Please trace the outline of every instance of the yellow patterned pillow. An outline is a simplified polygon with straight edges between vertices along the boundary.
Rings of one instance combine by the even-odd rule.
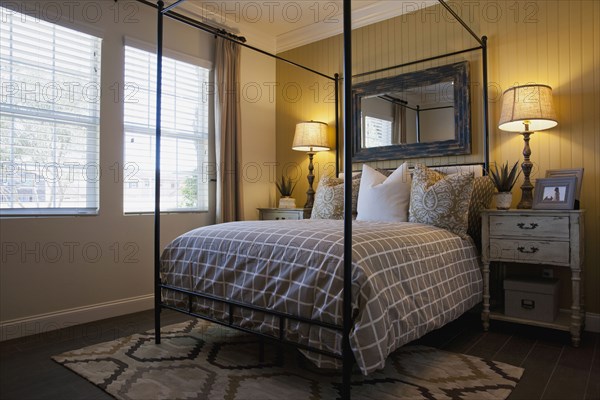
[[[431,225],[446,229],[462,237],[467,239],[468,214],[474,178],[473,173],[462,173],[446,175],[419,164],[414,168],[411,192],[409,212],[409,221]]]
[[[344,179],[329,177],[322,177],[319,183],[315,194],[315,198],[311,215],[311,219],[343,219],[344,203]],[[356,214],[358,191],[360,183],[360,179],[352,179],[352,193],[353,191],[352,202],[353,214]]]

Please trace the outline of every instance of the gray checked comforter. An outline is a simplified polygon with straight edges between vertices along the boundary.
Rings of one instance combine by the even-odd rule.
[[[227,223],[198,228],[179,237],[167,246],[162,255],[161,279],[164,284],[217,296],[342,326],[343,252],[343,220],[288,220],[283,221],[254,221]],[[354,221],[353,226],[353,311],[354,323],[350,340],[360,370],[365,374],[384,367],[386,357],[397,348],[453,320],[479,302],[482,296],[482,282],[477,253],[473,244],[446,230],[422,224]],[[333,330],[303,323],[287,321],[286,338],[337,353],[341,353],[341,334]],[[231,316],[236,324],[276,336],[279,336],[279,320],[260,312],[235,308]],[[194,300],[193,311],[226,321],[230,317],[228,307],[206,300]],[[163,302],[187,309],[187,297],[163,288]],[[304,352],[319,367],[337,367],[335,359],[314,353]]]

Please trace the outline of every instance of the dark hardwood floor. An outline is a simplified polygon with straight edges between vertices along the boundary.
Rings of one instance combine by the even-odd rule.
[[[419,340],[420,344],[427,345],[450,351],[474,355],[523,367],[526,373],[509,398],[510,400],[523,399],[600,399],[600,334],[585,332],[580,348],[571,347],[566,333],[498,322],[494,321],[490,332],[483,333],[477,314],[470,313]],[[148,330],[153,328],[153,311],[147,311],[109,319],[0,343],[0,398],[20,400],[29,399],[108,399],[112,397],[77,375],[52,361],[49,357],[66,351]],[[163,326],[185,320],[186,316],[165,310],[163,314]]]

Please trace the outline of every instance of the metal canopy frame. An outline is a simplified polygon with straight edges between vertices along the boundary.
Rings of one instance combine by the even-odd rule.
[[[339,75],[330,76],[247,44],[244,38],[174,12],[175,8],[187,0],[177,0],[166,8],[163,0],[158,0],[156,6],[146,0],[136,1],[157,8],[157,53],[156,144],[154,234],[155,332],[155,341],[158,345],[161,341],[160,328],[160,312],[162,308],[171,309],[247,332],[259,335],[261,342],[264,337],[337,358],[343,360],[341,393],[341,399],[351,399],[351,377],[354,359],[350,343],[350,335],[352,327],[352,279],[352,179],[344,179],[344,231],[343,323],[342,327],[213,296],[186,290],[162,284],[160,277],[160,176],[162,83],[163,21],[165,16],[194,27],[235,42],[244,47],[311,72],[335,82],[336,159],[336,172],[339,172]],[[352,39],[351,0],[343,0],[343,77],[360,77],[397,68],[478,50],[482,51],[483,86],[484,158],[484,166],[486,170],[489,164],[489,123],[487,56],[487,36],[478,37],[475,33],[444,0],[437,0],[463,27],[479,44],[479,46],[358,74],[352,75]],[[333,353],[288,341],[285,337],[285,320],[291,320],[313,324],[342,332],[342,354]],[[279,318],[279,337],[276,338],[240,327],[233,324],[233,311],[235,307],[261,311]],[[344,79],[343,90],[344,112],[343,124],[344,128],[344,171],[352,171],[352,79]],[[229,321],[225,322],[194,313],[192,307],[193,298],[208,299],[226,304],[229,308]],[[188,309],[183,309],[162,304],[161,299],[162,288],[188,295]]]

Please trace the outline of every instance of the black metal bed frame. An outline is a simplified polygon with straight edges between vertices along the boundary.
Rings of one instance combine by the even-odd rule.
[[[162,83],[163,25],[164,16],[235,42],[245,47],[334,81],[335,87],[336,173],[339,172],[339,82],[340,78],[337,73],[332,77],[310,68],[246,44],[244,38],[171,11],[186,0],[178,0],[166,7],[163,0],[158,0],[156,5],[146,0],[136,0],[139,2],[157,9],[157,49],[156,142],[154,233],[155,341],[158,345],[161,340],[160,328],[161,326],[160,313],[163,308],[176,311],[260,336],[261,349],[264,338],[276,340],[296,347],[342,360],[342,382],[340,394],[342,399],[350,399],[351,391],[351,377],[354,359],[349,339],[352,327],[351,303],[352,295],[352,224],[351,203],[352,183],[350,179],[346,179],[344,185],[344,231],[343,325],[342,326],[280,312],[228,299],[175,287],[161,283],[160,274],[160,180]],[[353,75],[352,70],[352,41],[351,0],[343,0],[343,76],[356,78],[473,51],[482,50],[483,87],[482,91],[484,136],[483,134],[484,170],[489,166],[489,152],[487,46],[487,36],[479,38],[475,33],[444,0],[437,0],[464,28],[479,44],[479,46]],[[286,320],[310,324],[342,332],[342,354],[323,350],[286,339],[285,334]],[[279,319],[279,333],[277,337],[239,326],[234,324],[234,308],[258,311]],[[344,171],[352,171],[352,79],[344,79],[343,91],[344,109]],[[227,305],[229,320],[225,321],[195,313],[192,306],[194,297]],[[161,300],[162,288],[189,296],[186,309],[163,304]]]

